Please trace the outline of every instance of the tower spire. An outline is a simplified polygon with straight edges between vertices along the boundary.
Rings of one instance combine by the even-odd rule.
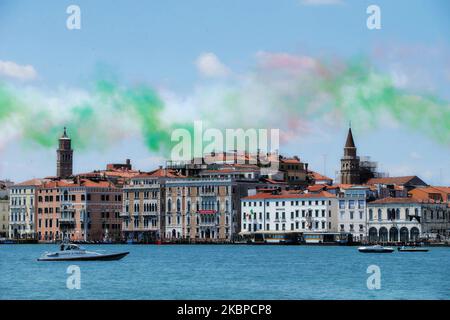
[[[351,127],[349,127],[349,129],[345,145],[345,148],[355,148],[355,145],[352,133]]]

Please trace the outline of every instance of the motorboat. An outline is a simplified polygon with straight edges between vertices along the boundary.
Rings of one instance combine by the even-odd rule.
[[[358,248],[359,252],[366,253],[390,253],[394,252],[394,249],[390,247],[384,247],[380,245],[373,245],[375,246],[360,247]]]
[[[41,261],[79,261],[110,260],[119,260],[129,254],[129,252],[109,253],[101,253],[93,251],[88,251],[76,244],[69,243],[71,244],[61,244],[60,251],[54,252],[48,252],[44,253],[41,257],[36,260]]]
[[[398,251],[401,252],[428,252],[429,250],[425,248],[418,247],[412,246],[411,247],[405,246],[400,246],[402,247],[398,247]]]

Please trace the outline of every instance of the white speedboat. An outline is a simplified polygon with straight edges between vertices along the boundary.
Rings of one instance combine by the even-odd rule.
[[[125,256],[129,254],[129,252],[112,253],[106,254],[96,252],[92,251],[87,251],[83,248],[75,244],[61,244],[60,251],[56,252],[44,253],[41,257],[36,260],[41,261],[82,261],[105,260],[120,260]]]
[[[373,245],[375,246],[360,247],[358,248],[359,252],[368,253],[390,253],[394,252],[394,249],[390,247],[384,247],[380,245]]]
[[[403,247],[398,247],[398,251],[401,252],[428,252],[429,250],[425,248],[417,247],[411,246],[413,247],[401,246]]]

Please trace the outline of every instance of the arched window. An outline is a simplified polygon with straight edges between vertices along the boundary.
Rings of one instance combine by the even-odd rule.
[[[382,210],[380,209],[378,209],[378,220],[381,221],[382,219]]]
[[[369,209],[369,220],[373,220],[373,210],[371,209]]]
[[[177,212],[181,212],[181,203],[180,199],[177,199]]]
[[[168,212],[171,212],[172,210],[172,203],[170,198],[168,201],[167,208],[168,208]]]

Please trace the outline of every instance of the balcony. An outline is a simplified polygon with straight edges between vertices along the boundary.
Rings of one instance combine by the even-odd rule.
[[[59,219],[59,224],[62,225],[71,225],[75,224],[75,219],[74,217],[64,216]]]
[[[128,212],[123,212],[125,211],[121,212],[120,213],[120,217],[127,218],[131,217],[130,216],[130,213]]]
[[[157,216],[158,214],[158,212],[144,212],[146,211],[142,212],[142,216]]]

